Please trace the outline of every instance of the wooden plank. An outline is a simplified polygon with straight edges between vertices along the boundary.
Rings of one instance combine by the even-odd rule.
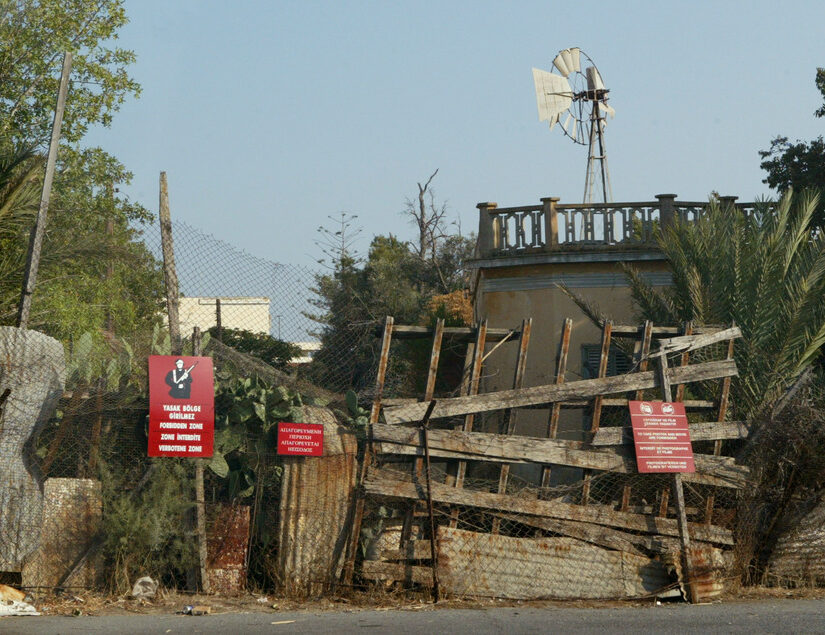
[[[719,408],[717,415],[717,421],[721,422],[725,420],[728,408],[731,379],[727,377],[722,380],[720,395]],[[731,339],[728,345],[726,359],[732,360],[734,356],[734,340]],[[722,448],[721,439],[715,443],[714,450],[714,454],[719,455]]]
[[[208,555],[206,524],[205,494],[204,479],[204,467],[205,459],[194,459],[195,467],[195,488],[196,520],[195,525],[198,542],[198,576],[200,584],[200,591],[207,594],[211,593],[211,587],[209,577],[207,573]],[[193,355],[198,358],[201,354],[201,329],[195,325],[192,335]]]
[[[573,323],[572,319],[567,318],[564,323],[561,338],[559,344],[559,350],[557,360],[555,383],[559,385],[563,384],[565,380],[570,341],[572,331]],[[557,435],[561,404],[557,402],[552,405],[547,437],[555,439]]]
[[[676,395],[675,400],[678,402],[684,402],[685,384],[678,384],[676,387]],[[689,363],[690,351],[686,350],[682,353],[680,360],[680,366],[687,366]],[[684,333],[687,337],[693,334],[693,322],[686,322],[684,325]]]
[[[469,388],[467,398],[474,398],[478,393],[480,381],[487,330],[487,321],[484,320],[478,325],[474,350],[474,356]],[[455,487],[459,488],[463,487],[467,466],[466,461],[460,461],[457,469],[456,476]],[[472,411],[465,415],[463,427],[463,431],[468,432],[473,429],[475,415]]]
[[[525,406],[520,407],[524,409],[550,409],[551,411],[556,408],[560,410],[563,408],[585,408],[590,406],[590,400],[579,400],[577,401],[570,401],[554,402],[551,404],[544,404]],[[718,402],[710,400],[687,400],[683,402],[687,410],[708,409],[716,410],[718,407]],[[382,401],[383,405],[390,408],[413,405],[417,403],[421,403],[421,400],[414,398],[387,398]],[[603,397],[602,402],[603,408],[608,407],[627,407],[629,400],[625,398],[617,398]],[[66,392],[63,396],[71,396],[71,392]]]
[[[491,493],[459,489],[436,483],[432,483],[432,497],[434,502],[472,507],[496,511],[587,522],[640,532],[670,536],[678,536],[678,526],[676,520],[615,511],[598,506],[587,507],[558,501],[535,500]],[[392,474],[379,469],[372,469],[364,483],[364,490],[367,495],[399,500],[424,500],[424,484],[397,480]],[[691,533],[694,540],[725,545],[734,545],[732,533],[725,528],[690,523]]]
[[[513,385],[514,389],[522,388],[526,369],[527,356],[532,324],[532,318],[523,320],[521,331],[522,334],[515,368]],[[514,409],[509,409],[504,412],[502,423],[503,430],[507,436],[514,434],[516,417]],[[498,488],[500,494],[506,493],[508,479],[509,479],[510,464],[502,464],[500,470],[500,474]],[[492,527],[492,533],[498,533],[500,519],[494,517]]]
[[[648,361],[653,333],[653,325],[652,321],[648,320],[644,322],[642,333],[642,338],[641,343],[640,356],[638,361],[639,371],[643,372],[648,370],[649,361]],[[642,400],[644,397],[644,390],[637,390],[635,394],[635,400]]]
[[[444,319],[438,319],[434,331],[430,360],[425,388],[424,399],[425,402],[430,402],[433,398],[442,343],[444,327]],[[420,458],[416,459],[414,468],[417,474],[421,474],[423,467],[423,459]]]
[[[636,534],[626,532],[595,524],[566,520],[509,514],[499,514],[504,519],[575,538],[607,548],[645,556],[649,553],[656,554],[670,551],[677,552],[679,548],[678,539]]]
[[[458,390],[458,394],[464,395],[468,394],[473,364],[475,357],[475,343],[470,340],[467,344],[463,366],[461,380]],[[448,464],[445,476],[445,484],[454,486],[456,481],[457,464]]]
[[[693,483],[725,488],[740,489],[746,486],[749,472],[747,467],[725,463],[713,464],[714,459],[730,459],[730,457],[716,457],[712,455],[694,455],[697,472],[684,475],[684,480]],[[489,463],[507,463],[516,464],[545,463],[542,461],[496,456],[430,448],[430,454],[433,458],[447,460],[481,461]],[[595,466],[604,464],[603,460],[593,455],[587,456],[584,460],[568,459],[556,464],[625,474],[635,474],[635,459],[629,453],[609,469],[605,469]],[[423,455],[423,448],[410,445],[378,442],[374,444],[376,453],[380,455],[418,457]],[[568,456],[572,457],[575,453],[571,452]]]
[[[691,442],[728,439],[745,439],[749,436],[750,427],[747,422],[739,421],[735,422],[711,422],[691,423],[689,427]],[[632,427],[628,426],[616,426],[618,427],[601,428],[592,441],[592,445],[597,446],[628,445],[633,443],[632,432]]]
[[[640,331],[638,325],[626,325],[614,324],[613,329],[613,336],[630,339],[639,339],[644,336]],[[681,327],[675,326],[654,326],[652,332],[653,337],[663,338],[664,336],[676,337],[681,335]],[[728,327],[719,325],[715,326],[706,325],[699,327],[695,327],[694,334],[711,334],[719,332],[726,329]]]
[[[680,352],[686,353],[692,351],[717,343],[727,340],[738,338],[742,336],[741,331],[738,327],[734,326],[714,333],[695,335],[687,334],[667,339],[662,339],[658,341],[660,348],[656,352],[651,354],[650,358],[657,358],[669,354]]]
[[[721,385],[719,408],[717,414],[717,421],[722,422],[725,420],[727,412],[731,382],[731,378],[723,378]],[[706,498],[705,521],[709,525],[712,521],[713,510],[715,503],[715,497],[711,494]],[[733,359],[734,349],[734,340],[731,339],[728,345],[726,359]],[[722,439],[717,439],[714,444],[714,455],[721,455],[722,447]]]
[[[421,326],[394,325],[392,334],[397,339],[420,339],[433,336],[433,328]],[[445,337],[455,340],[466,340],[472,341],[476,339],[477,331],[476,327],[445,327],[443,332]],[[497,342],[504,339],[511,339],[516,342],[520,334],[518,329],[491,329],[487,329],[486,341],[491,342]]]
[[[440,575],[446,591],[455,596],[476,596],[525,600],[550,598],[565,599],[581,598],[600,599],[647,596],[670,583],[670,576],[664,564],[639,555],[607,550],[576,539],[564,537],[524,538],[487,534],[441,527],[439,532],[440,544]]]
[[[600,379],[606,377],[611,343],[612,321],[604,321],[602,333],[602,338],[599,365],[597,377]],[[598,430],[600,425],[603,396],[598,395],[594,398],[590,432],[588,440],[592,438]],[[581,503],[585,505],[589,504],[590,488],[592,475],[589,470],[585,470],[583,481],[582,480]]]
[[[371,409],[369,423],[372,425],[378,422],[382,406],[381,402],[385,381],[392,336],[394,317],[386,316],[378,369],[376,377],[373,403]],[[351,585],[357,556],[361,525],[363,518],[365,500],[360,490],[355,490],[358,492],[354,505],[352,523],[347,542],[345,564],[342,570],[342,580],[344,584]],[[367,473],[370,460],[369,446],[367,446],[359,472],[359,483],[363,483]]]
[[[688,400],[683,402],[687,410],[696,409],[716,409],[718,404],[714,401],[706,400]],[[612,398],[604,397],[602,400],[602,407],[627,407],[630,400],[623,398]],[[563,408],[583,408],[589,406],[589,401],[566,401],[559,404]],[[417,400],[408,400],[404,403],[415,403]],[[544,408],[548,407],[545,404]]]
[[[564,383],[567,366],[569,348],[573,325],[572,319],[566,318],[563,325],[558,351],[556,369],[555,384],[560,385]],[[547,432],[547,437],[553,439],[557,438],[558,426],[562,403],[552,403]],[[541,485],[542,489],[550,488],[551,478],[551,466],[545,466],[542,470]]]
[[[693,580],[693,565],[691,555],[690,535],[683,490],[682,474],[677,472],[673,476],[673,489],[675,496],[679,534],[682,550],[682,555],[684,570],[684,575],[690,601],[695,604],[698,600],[698,591]],[[667,402],[672,401],[670,379],[668,373],[668,361],[664,349],[658,359],[658,368],[663,400]],[[663,507],[666,513],[666,498],[667,494],[663,492]]]
[[[433,414],[433,419],[458,416],[515,407],[544,404],[575,399],[579,399],[644,389],[651,389],[660,386],[660,380],[653,371],[573,382],[560,385],[554,384],[445,399],[441,400]],[[734,360],[724,360],[703,363],[682,368],[673,368],[668,370],[669,381],[675,383],[688,383],[738,375]],[[386,423],[398,423],[419,421],[426,410],[426,404],[418,403],[413,405],[384,409]]]
[[[553,464],[627,474],[637,474],[635,455],[632,447],[616,446],[588,448],[581,442],[520,436],[509,436],[486,433],[445,430],[429,430],[430,456],[441,458],[461,458],[465,460],[484,460],[496,462],[529,462],[541,464]],[[696,474],[684,475],[693,482],[724,487],[743,487],[749,473],[747,466],[736,465],[732,457],[695,454]],[[373,438],[377,441],[385,441],[376,450],[381,452],[417,456],[422,452],[419,432],[408,427],[375,424],[373,428]]]
[[[612,321],[606,321],[603,327],[599,366],[598,371],[598,378],[603,380],[607,375],[607,370],[609,359],[609,353],[611,344],[612,330]],[[598,431],[600,424],[603,395],[596,395],[594,401],[590,433],[592,437]]]

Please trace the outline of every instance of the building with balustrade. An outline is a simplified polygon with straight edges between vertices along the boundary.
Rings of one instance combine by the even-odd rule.
[[[667,261],[654,240],[657,225],[665,226],[677,218],[693,220],[701,213],[708,203],[679,201],[674,194],[659,194],[654,201],[598,204],[564,204],[557,198],[542,198],[540,204],[500,209],[496,203],[480,203],[477,255],[470,265],[474,271],[472,290],[476,320],[486,319],[490,328],[516,328],[524,318],[533,318],[524,386],[531,386],[555,382],[555,362],[563,321],[568,317],[574,320],[567,363],[567,381],[595,376],[601,351],[601,333],[557,285],[563,284],[595,304],[616,321],[627,324],[637,323],[629,288],[622,266],[632,264],[650,284],[661,287],[672,283]],[[516,347],[505,347],[484,371],[484,392],[513,388],[512,372],[500,373],[495,368],[510,369],[515,367]],[[559,438],[578,439],[582,434],[581,412],[567,412],[560,421]],[[538,428],[517,433],[543,436],[541,416],[520,416],[519,427]],[[610,352],[609,371],[621,372],[629,360],[615,349]],[[735,197],[723,197],[722,204],[733,203],[739,208],[751,208],[754,204],[735,204]]]

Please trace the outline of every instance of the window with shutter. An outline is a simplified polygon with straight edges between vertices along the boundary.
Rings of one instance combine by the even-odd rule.
[[[601,344],[586,344],[582,346],[582,377],[586,379],[597,378],[601,353]],[[607,376],[613,376],[626,373],[632,368],[632,361],[630,357],[615,346],[611,346],[608,355]]]

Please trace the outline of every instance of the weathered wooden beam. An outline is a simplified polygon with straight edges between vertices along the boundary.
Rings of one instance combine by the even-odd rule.
[[[525,406],[521,406],[522,409],[534,409],[577,408],[590,408],[591,400],[578,400],[576,401],[567,401]],[[687,410],[710,409],[716,410],[718,405],[717,402],[709,400],[687,400],[683,402]],[[422,401],[415,398],[388,398],[381,401],[386,408],[404,407],[418,403]],[[625,398],[613,398],[605,397],[602,401],[602,407],[627,407],[629,400]]]
[[[445,399],[441,400],[432,415],[433,419],[458,416],[509,408],[588,398],[643,389],[657,388],[661,382],[654,371],[572,382],[560,385],[553,384]],[[667,376],[671,383],[687,383],[738,375],[734,360],[723,360],[670,369]],[[385,422],[398,423],[420,421],[428,404],[417,403],[411,405],[384,409]]]
[[[675,520],[615,511],[596,506],[589,507],[556,501],[534,500],[498,494],[459,489],[440,484],[432,483],[432,497],[434,502],[473,507],[495,511],[586,522],[653,534],[660,534],[668,536],[678,536],[678,526]],[[422,483],[397,480],[392,474],[379,469],[373,469],[363,484],[366,495],[401,500],[424,500],[425,489]],[[734,545],[732,533],[725,528],[691,523],[690,528],[693,540],[728,545]]]
[[[447,430],[429,430],[430,453],[432,457],[499,462],[528,462],[542,464],[553,464],[627,474],[638,473],[634,452],[631,447],[614,446],[590,449],[580,442],[552,439]],[[738,488],[744,486],[749,472],[746,466],[736,465],[731,457],[696,454],[694,458],[696,473],[685,475],[686,480],[709,485]],[[380,453],[420,456],[423,452],[418,431],[407,427],[375,424],[373,428],[373,440],[383,442],[376,450]]]
[[[693,423],[689,424],[690,437],[692,442],[702,441],[732,439],[744,439],[748,437],[750,428],[747,422],[737,421],[739,422],[709,422]],[[597,446],[628,445],[633,443],[632,426],[620,426],[616,427],[600,428],[592,441],[592,445]]]
[[[394,325],[392,331],[392,336],[396,339],[422,339],[432,337],[434,333],[433,328],[421,326]],[[445,327],[443,330],[444,337],[455,341],[467,340],[472,342],[476,337],[477,329],[469,327]],[[496,342],[508,338],[518,342],[520,335],[519,329],[500,329],[487,329],[486,342]],[[383,328],[375,333],[378,335],[383,332]]]
[[[614,337],[641,339],[643,338],[643,327],[636,325],[613,325],[613,333]],[[666,336],[676,337],[681,335],[682,328],[678,326],[653,326],[652,333],[654,337],[662,338]],[[716,333],[727,328],[726,326],[706,326],[695,327],[693,331],[695,335]]]
[[[662,339],[658,341],[660,348],[648,357],[655,358],[665,355],[677,352],[687,353],[716,343],[741,337],[741,330],[736,326],[713,333],[709,333],[697,335],[693,334],[687,334],[680,336],[666,339]]]

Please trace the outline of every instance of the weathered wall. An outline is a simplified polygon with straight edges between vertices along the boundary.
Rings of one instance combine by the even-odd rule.
[[[345,551],[349,514],[354,495],[357,466],[357,443],[353,433],[339,425],[333,413],[325,408],[304,406],[302,423],[324,424],[324,455],[320,457],[283,457],[283,469],[278,532],[279,544],[278,565],[280,578],[286,592],[295,595],[306,595],[319,593],[331,587],[340,575]]]
[[[57,587],[87,549],[100,529],[103,511],[101,482],[93,479],[51,478],[46,480],[44,490],[43,522],[40,545],[23,567],[23,585],[29,587]],[[96,559],[92,559],[66,582],[67,586],[94,587],[99,573],[99,564]]]
[[[794,527],[781,536],[777,543],[769,564],[769,573],[782,581],[801,583],[825,583],[825,500],[823,500]]]
[[[556,357],[563,324],[566,317],[574,320],[568,357],[566,380],[571,381],[582,378],[583,367],[582,352],[584,345],[598,345],[601,341],[601,333],[566,294],[555,285],[563,283],[596,305],[617,322],[632,323],[636,321],[631,295],[619,262],[550,263],[538,265],[482,268],[475,297],[476,319],[487,319],[489,328],[516,328],[524,318],[532,318],[533,322],[524,383],[525,387],[555,383]],[[518,349],[516,345],[504,345],[491,355],[485,366],[481,392],[511,389]],[[545,436],[547,430],[548,410],[522,411],[517,414],[515,433],[532,436]],[[586,423],[582,411],[565,409],[561,412],[558,437],[562,439],[581,440]],[[653,284],[660,285],[670,282],[670,275],[664,261],[652,260],[633,263]],[[554,480],[577,477],[564,469],[555,471]],[[530,480],[537,478],[537,474],[526,473],[520,468],[514,468],[514,474]],[[487,421],[486,429],[492,431],[497,425],[496,420]]]
[[[0,326],[0,395],[9,390],[0,418],[0,526],[0,571],[19,572],[26,559],[38,547],[43,509],[43,480],[37,465],[32,461],[30,444],[51,416],[62,393],[65,376],[65,363],[63,347],[60,342],[39,332]]]

